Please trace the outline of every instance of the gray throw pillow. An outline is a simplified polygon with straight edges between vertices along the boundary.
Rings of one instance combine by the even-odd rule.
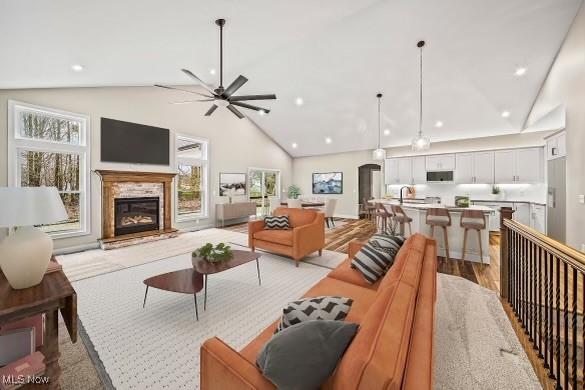
[[[275,333],[279,332],[286,328],[304,321],[317,320],[332,320],[343,321],[350,311],[353,300],[350,298],[335,296],[319,296],[317,297],[303,298],[303,299],[291,302],[283,308],[283,315]]]
[[[261,351],[256,362],[265,377],[280,389],[284,390],[317,389],[326,381],[335,369],[340,359],[358,330],[358,324],[339,321],[315,320],[300,323],[289,327],[274,335],[266,344]]]

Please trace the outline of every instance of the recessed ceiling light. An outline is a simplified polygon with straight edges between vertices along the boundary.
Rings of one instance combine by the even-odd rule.
[[[390,135],[391,132],[390,129],[384,129],[383,133],[387,136]]]
[[[444,123],[441,121],[439,120],[435,122],[435,127],[439,128],[443,127]]]
[[[292,145],[291,145],[293,149],[296,149],[298,147],[297,143],[292,143]]]
[[[526,74],[527,70],[527,68],[525,67],[518,67],[515,71],[514,75],[515,74],[517,76],[522,76]]]
[[[511,113],[508,111],[503,111],[501,114],[501,115],[503,118],[507,118],[510,117]]]
[[[73,64],[75,65],[72,65],[71,69],[75,72],[79,72],[83,71],[84,67],[82,65],[78,64]]]
[[[209,70],[209,72],[211,75],[215,75],[216,74],[216,70],[212,68],[212,69]]]
[[[325,141],[327,144],[331,144],[332,143],[332,139],[329,137],[327,137],[326,136]]]
[[[266,115],[266,111],[262,110],[259,110],[258,112],[260,116],[264,116]]]
[[[304,104],[304,102],[303,98],[299,97],[298,96],[295,100],[295,104],[298,106],[300,106]]]

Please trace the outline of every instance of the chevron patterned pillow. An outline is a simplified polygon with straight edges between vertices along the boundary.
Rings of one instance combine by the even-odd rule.
[[[354,257],[351,262],[351,267],[356,269],[361,272],[367,282],[371,284],[375,283],[378,279],[384,275],[393,263],[395,257],[405,240],[403,236],[392,236],[384,234],[375,234],[362,248]]]
[[[334,296],[317,296],[303,299],[291,302],[284,308],[282,318],[275,331],[277,333],[288,327],[305,321],[316,320],[334,320],[343,321],[346,317],[350,310],[353,300],[349,298]]]
[[[268,216],[264,218],[265,225],[265,229],[270,230],[290,230],[291,228],[289,221],[289,217],[286,215],[281,216]]]

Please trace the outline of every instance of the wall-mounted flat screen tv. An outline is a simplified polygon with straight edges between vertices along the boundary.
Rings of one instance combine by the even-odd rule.
[[[343,172],[330,172],[328,173],[313,173],[313,177],[312,190],[313,194],[343,194]]]
[[[162,128],[105,118],[101,118],[101,162],[127,163],[161,165],[169,165],[169,139],[170,133],[169,129]]]

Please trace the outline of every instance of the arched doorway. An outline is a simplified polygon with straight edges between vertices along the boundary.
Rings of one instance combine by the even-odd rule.
[[[381,166],[377,164],[366,164],[358,167],[358,190],[359,194],[358,203],[361,205],[364,201],[373,197],[380,197],[381,193],[382,185]],[[359,207],[360,218],[364,217],[363,211],[363,207]]]

